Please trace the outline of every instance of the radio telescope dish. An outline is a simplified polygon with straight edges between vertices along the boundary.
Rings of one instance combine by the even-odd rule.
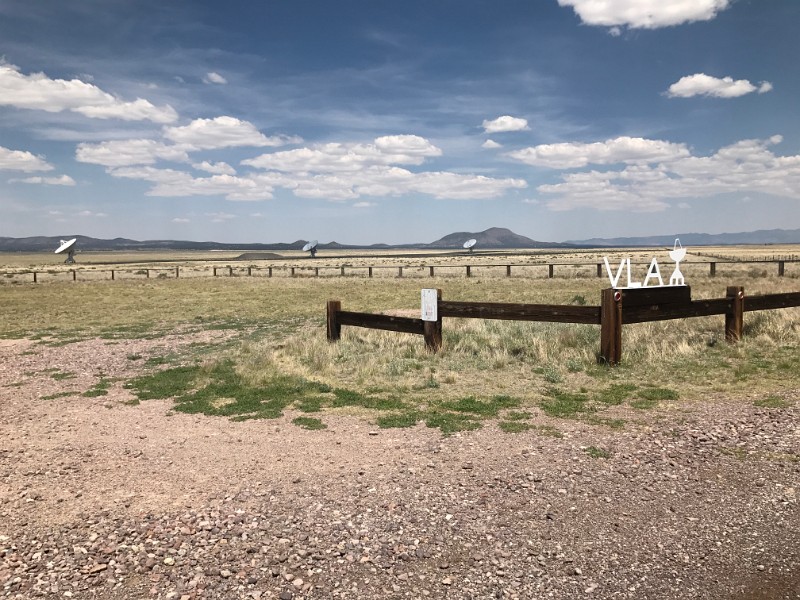
[[[463,244],[463,249],[467,249],[471,252],[472,252],[474,247],[477,243],[477,240],[473,238],[468,240]]]
[[[74,238],[70,240],[60,240],[60,245],[54,252],[55,254],[59,254],[67,252],[67,257],[65,261],[66,264],[70,264],[74,263],[74,255],[76,247],[77,238]]]
[[[310,252],[310,255],[312,258],[315,257],[318,244],[318,240],[312,240],[305,244],[302,249],[305,252]]]

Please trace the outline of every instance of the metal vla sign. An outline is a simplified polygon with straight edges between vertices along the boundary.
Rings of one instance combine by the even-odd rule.
[[[656,258],[652,258],[644,280],[640,282],[632,280],[630,258],[622,260],[615,274],[613,273],[607,257],[603,257],[607,274],[612,287],[616,289],[624,289],[648,287],[663,287],[665,284],[661,275],[660,268]],[[675,262],[675,267],[669,281],[669,286],[685,286],[685,281],[683,275],[679,269],[680,263],[686,256],[686,249],[681,246],[680,240],[676,238],[673,249],[669,254],[670,258]],[[619,285],[624,272],[627,276],[627,285]],[[651,280],[658,283],[650,286]]]

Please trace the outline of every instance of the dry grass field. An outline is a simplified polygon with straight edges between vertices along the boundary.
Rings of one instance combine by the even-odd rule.
[[[445,319],[442,352],[429,354],[420,336],[344,327],[339,343],[325,337],[325,302],[337,298],[347,310],[418,316],[421,287],[441,288],[445,300],[597,305],[608,279],[596,277],[596,264],[606,255],[615,269],[623,255],[640,264],[657,255],[665,279],[673,266],[665,251],[633,250],[418,256],[291,257],[242,265],[212,256],[153,254],[140,263],[124,265],[113,282],[104,272],[120,256],[78,254],[79,277],[42,255],[0,257],[7,275],[0,289],[0,463],[6,488],[0,492],[0,595],[13,597],[180,598],[535,598],[800,598],[797,488],[800,483],[800,438],[796,425],[800,392],[800,308],[744,313],[744,339],[734,346],[725,343],[723,316],[624,326],[622,363],[614,369],[598,364],[600,326]],[[692,254],[681,267],[695,299],[724,297],[727,285],[743,285],[747,295],[800,291],[800,269],[791,262],[781,278],[772,264],[720,264],[710,279],[706,255]],[[732,257],[761,257],[760,249],[722,249]],[[33,284],[21,271],[54,271]],[[554,278],[548,278],[547,263],[557,264]],[[357,270],[375,267],[372,279]]]

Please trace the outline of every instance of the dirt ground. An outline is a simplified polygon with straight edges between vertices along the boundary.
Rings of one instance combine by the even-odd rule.
[[[290,410],[281,419],[240,422],[170,412],[170,401],[147,401],[135,406],[122,381],[140,373],[143,364],[129,356],[153,357],[195,342],[219,341],[226,333],[217,331],[149,340],[91,340],[53,347],[26,340],[0,340],[0,596],[12,598],[281,598],[518,598],[631,598],[800,599],[800,511],[797,500],[800,477],[800,384],[785,395],[792,408],[756,408],[753,397],[708,397],[701,403],[678,402],[631,416],[622,431],[565,419],[555,423],[564,435],[558,439],[533,431],[508,435],[489,422],[482,430],[444,437],[435,428],[379,429],[368,418],[323,413],[326,431],[306,431],[292,424]],[[82,396],[104,377],[116,379],[105,396]],[[607,449],[608,458],[590,456],[589,447]]]

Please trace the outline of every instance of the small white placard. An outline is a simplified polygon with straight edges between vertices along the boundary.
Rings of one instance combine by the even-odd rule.
[[[438,317],[438,298],[437,289],[421,289],[421,317],[423,321],[437,321]]]

